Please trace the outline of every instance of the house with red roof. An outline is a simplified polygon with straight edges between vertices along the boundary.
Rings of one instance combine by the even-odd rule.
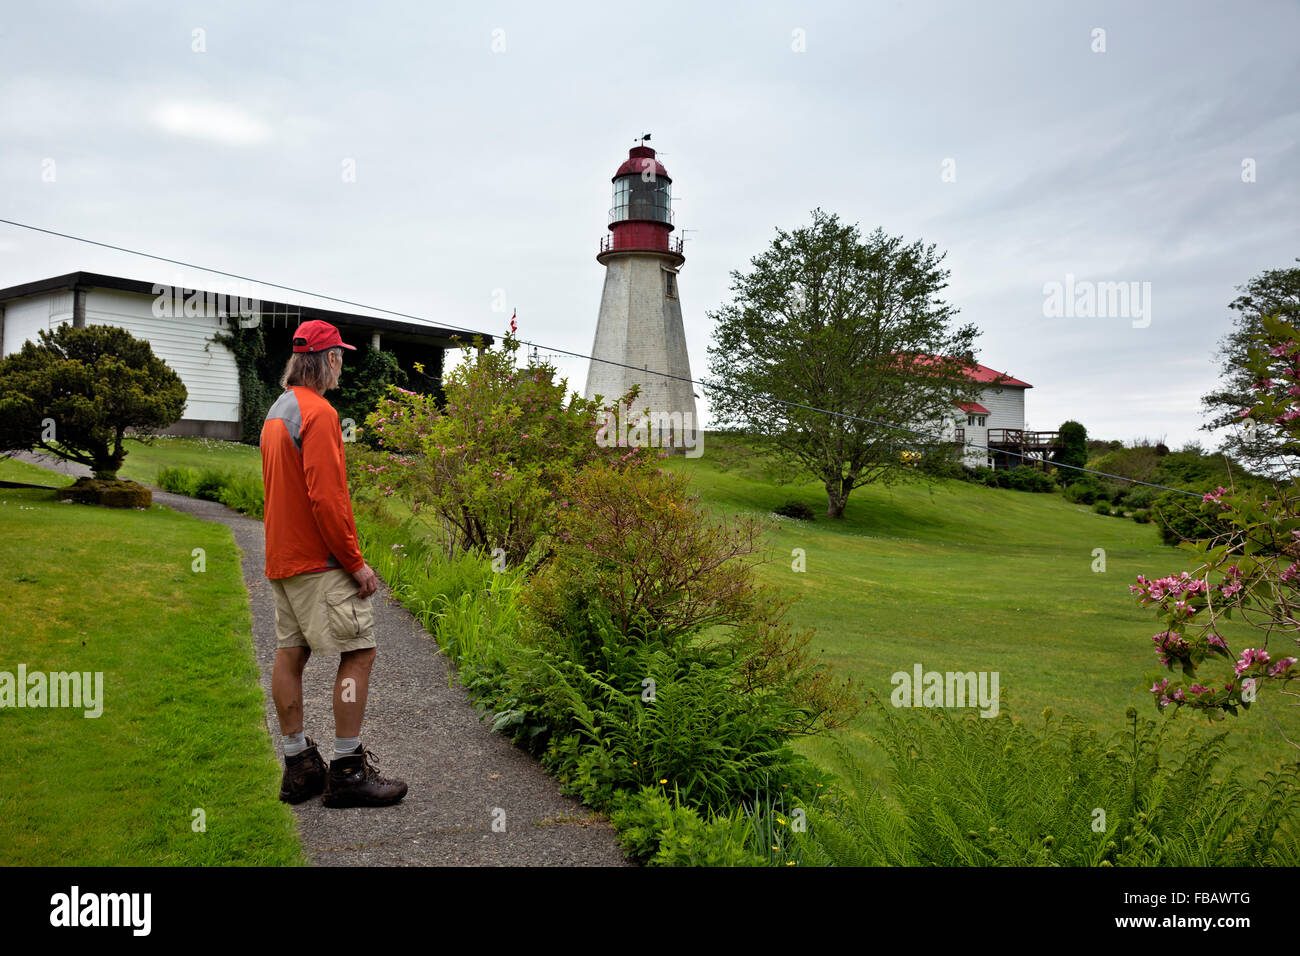
[[[966,371],[966,376],[983,385],[977,401],[955,404],[950,424],[944,432],[963,445],[962,463],[969,467],[1006,468],[1043,461],[1058,449],[1059,437],[1057,432],[1030,432],[1025,428],[1025,394],[1032,384],[979,364]]]

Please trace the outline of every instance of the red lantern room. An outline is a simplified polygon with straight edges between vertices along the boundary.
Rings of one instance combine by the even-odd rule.
[[[671,203],[671,180],[665,168],[655,157],[655,150],[642,143],[629,150],[629,157],[618,169],[613,177],[613,201],[609,216],[610,235],[602,240],[597,258],[602,264],[613,255],[626,252],[646,252],[663,254],[680,266],[684,261],[681,239],[669,236],[675,227]]]

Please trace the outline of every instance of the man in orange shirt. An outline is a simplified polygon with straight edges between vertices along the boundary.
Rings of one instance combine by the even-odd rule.
[[[285,391],[268,411],[260,438],[265,494],[266,573],[275,596],[277,649],[272,678],[272,695],[280,722],[286,767],[279,798],[295,804],[322,793],[326,807],[381,806],[398,803],[408,791],[405,782],[381,777],[359,739],[376,647],[371,601],[378,579],[361,555],[347,486],[344,448],[338,415],[323,395],[338,385],[345,345],[333,324],[313,319],[301,324],[294,333],[292,354],[280,382]],[[328,772],[316,746],[303,732],[302,673],[312,652],[341,655],[334,690],[335,744]]]

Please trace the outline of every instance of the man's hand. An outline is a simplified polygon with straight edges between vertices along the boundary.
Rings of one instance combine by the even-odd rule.
[[[361,598],[369,598],[377,589],[378,577],[369,565],[363,563],[362,567],[352,575],[359,586],[357,596]]]

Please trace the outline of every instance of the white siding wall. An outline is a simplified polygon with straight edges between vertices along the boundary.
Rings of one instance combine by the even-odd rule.
[[[113,290],[92,289],[86,295],[86,323],[119,326],[134,336],[148,341],[155,354],[178,374],[186,386],[189,395],[183,419],[229,422],[238,422],[240,397],[237,365],[233,354],[224,346],[211,341],[213,335],[226,328],[215,315],[203,316],[156,317],[153,313],[153,297]]]
[[[25,341],[39,342],[38,330],[55,328],[62,319],[53,316],[60,296],[52,292],[5,303],[3,355],[9,355],[20,350]],[[71,317],[71,295],[66,293],[61,297],[67,299],[67,317]]]
[[[224,346],[211,341],[212,335],[223,328],[217,316],[159,318],[153,315],[154,297],[112,290],[90,289],[86,294],[86,323],[122,327],[136,337],[148,340],[154,353],[180,376],[189,393],[183,420],[234,422],[239,420],[239,382],[235,356]],[[3,354],[13,354],[26,340],[38,341],[37,329],[51,329],[72,319],[73,299],[70,290],[41,294],[6,304],[4,329]]]
[[[990,417],[986,416],[986,425],[982,427],[977,425],[973,426],[967,424],[968,420],[967,413],[960,413],[957,419],[957,426],[964,429],[964,439],[968,444],[963,457],[963,463],[970,467],[989,466],[989,454],[986,450]],[[981,447],[970,447],[973,445]]]
[[[991,411],[986,423],[989,428],[1001,428],[1024,429],[1024,405],[1025,389],[1021,387],[1004,387],[1000,389],[985,388],[978,402]]]

